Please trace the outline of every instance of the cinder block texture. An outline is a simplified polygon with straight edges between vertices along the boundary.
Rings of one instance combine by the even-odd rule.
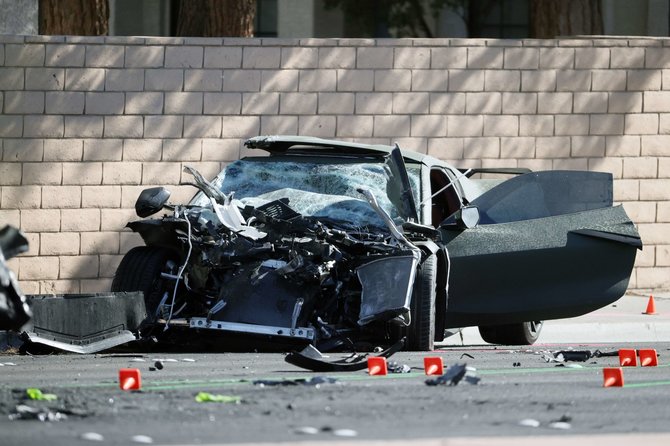
[[[646,252],[639,257],[632,285],[638,288],[667,288],[670,263],[670,63],[670,39],[567,39],[546,41],[458,39],[318,39],[289,41],[274,39],[227,39],[99,38],[44,40],[0,35],[0,220],[22,227],[34,246],[16,262],[22,284],[34,292],[105,291],[124,252],[143,241],[123,227],[134,215],[133,206],[138,194],[147,186],[168,185],[175,201],[189,199],[193,189],[178,185],[185,180],[184,165],[192,165],[211,178],[227,163],[252,152],[241,147],[246,138],[260,134],[297,134],[387,144],[398,142],[401,146],[449,161],[459,167],[528,167],[532,169],[584,169],[610,172],[615,179],[615,201],[622,203],[642,232]]]

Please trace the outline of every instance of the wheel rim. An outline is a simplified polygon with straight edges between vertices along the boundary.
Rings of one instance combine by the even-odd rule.
[[[530,334],[534,336],[538,336],[540,331],[541,331],[543,325],[543,321],[531,321],[527,323],[528,325],[528,330]]]

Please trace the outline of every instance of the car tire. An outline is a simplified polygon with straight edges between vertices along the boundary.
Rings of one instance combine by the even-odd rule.
[[[161,278],[161,273],[171,271],[170,263],[174,263],[177,257],[173,251],[164,248],[142,246],[133,248],[125,254],[116,271],[111,287],[111,292],[122,292],[139,291],[143,292],[147,313],[152,321],[167,285],[166,281]]]
[[[539,337],[543,325],[543,321],[534,321],[506,325],[484,326],[479,326],[479,332],[483,340],[488,343],[506,345],[531,345],[536,342]]]
[[[407,350],[416,351],[430,351],[434,349],[435,327],[435,311],[437,276],[437,255],[431,254],[425,261],[418,266],[412,293],[412,298],[410,306],[411,323],[407,329]]]

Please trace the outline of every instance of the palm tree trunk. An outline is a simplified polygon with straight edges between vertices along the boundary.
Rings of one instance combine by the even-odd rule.
[[[535,38],[555,38],[561,36],[592,35],[598,35],[603,33],[602,9],[600,0],[531,0],[530,6],[531,24],[531,36]]]
[[[38,20],[39,24],[39,34],[46,35],[107,35],[109,31],[109,9],[108,0],[39,0]]]

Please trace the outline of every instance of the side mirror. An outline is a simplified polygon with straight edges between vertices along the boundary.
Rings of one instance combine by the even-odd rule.
[[[476,227],[479,222],[480,218],[480,214],[478,208],[475,206],[464,206],[456,212],[455,216],[456,222],[458,227],[462,229],[468,229]]]
[[[13,226],[8,225],[1,229],[0,230],[0,257],[1,259],[3,254],[5,259],[9,259],[21,253],[28,251],[28,241],[22,232]],[[2,287],[6,286],[2,283]]]
[[[163,187],[154,187],[143,190],[136,201],[135,206],[136,214],[141,218],[145,218],[160,211],[167,202],[170,196],[170,191]]]

